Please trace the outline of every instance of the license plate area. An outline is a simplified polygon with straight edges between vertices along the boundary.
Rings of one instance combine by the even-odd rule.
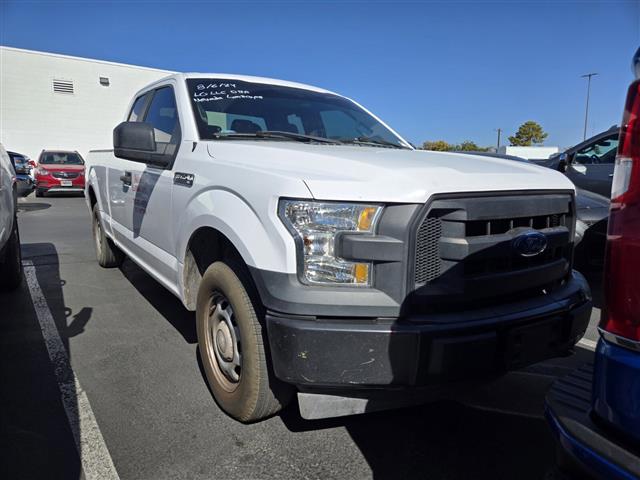
[[[64,187],[71,187],[72,185],[72,181],[70,180],[60,180],[60,185]]]
[[[550,319],[510,330],[507,335],[506,358],[506,365],[508,369],[517,369],[549,358],[555,355],[565,347],[567,334],[566,322],[564,318],[560,317],[555,317]]]

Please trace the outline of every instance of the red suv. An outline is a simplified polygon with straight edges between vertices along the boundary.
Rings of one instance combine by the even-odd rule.
[[[39,158],[35,176],[36,188],[36,196],[40,197],[49,192],[84,192],[85,182],[85,170],[84,161],[78,152],[64,151],[51,151],[43,150]]]

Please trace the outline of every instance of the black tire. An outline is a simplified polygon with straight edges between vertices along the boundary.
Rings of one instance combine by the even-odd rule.
[[[0,260],[0,290],[12,290],[18,287],[22,280],[22,261],[17,216],[14,219],[13,229],[4,250],[3,256]]]
[[[263,309],[258,300],[252,301],[252,285],[240,265],[231,261],[227,263],[219,261],[209,266],[204,274],[198,291],[196,309],[197,332],[199,349],[202,365],[211,390],[219,406],[229,415],[242,422],[252,422],[271,416],[285,407],[291,397],[292,387],[277,380],[271,373],[261,319]],[[224,305],[224,311],[231,309],[228,317],[234,326],[227,331],[233,331],[233,347],[227,351],[227,359],[234,357],[237,351],[241,357],[235,372],[240,377],[236,380],[231,379],[224,369],[224,359],[219,344],[228,345],[225,341],[219,343],[220,331],[216,330],[216,318]],[[217,325],[222,325],[223,321],[217,321]]]
[[[105,268],[110,268],[119,267],[122,263],[124,259],[124,254],[105,234],[101,224],[100,214],[97,202],[93,207],[92,212],[92,230],[96,252],[97,261],[99,265]]]
[[[44,195],[44,190],[39,188],[36,188],[35,192],[35,196],[38,197],[43,197]]]

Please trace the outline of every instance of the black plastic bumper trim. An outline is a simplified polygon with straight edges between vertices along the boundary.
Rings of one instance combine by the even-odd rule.
[[[584,301],[570,309],[550,311],[537,316],[528,311],[520,312],[479,323],[468,321],[448,325],[436,324],[421,324],[388,320],[366,321],[343,318],[316,320],[304,320],[270,313],[266,316],[268,336],[275,375],[283,381],[297,385],[352,388],[356,387],[411,387],[476,379],[490,376],[564,354],[581,338],[587,327],[591,311],[591,301]]]

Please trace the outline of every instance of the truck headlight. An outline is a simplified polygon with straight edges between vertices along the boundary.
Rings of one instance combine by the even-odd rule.
[[[302,281],[309,284],[332,285],[371,286],[371,263],[347,261],[335,255],[335,239],[338,232],[355,232],[370,233],[374,231],[376,223],[382,210],[382,206],[366,204],[322,202],[282,199],[279,204],[279,216],[294,237],[298,250],[299,274]]]

